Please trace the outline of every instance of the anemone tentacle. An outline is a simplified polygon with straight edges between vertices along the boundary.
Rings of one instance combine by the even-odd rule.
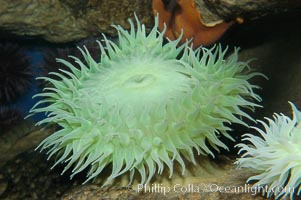
[[[60,59],[57,60],[66,65],[72,72],[61,70],[62,73],[53,73],[60,79],[42,78],[53,86],[46,89],[43,93],[36,95],[45,98],[30,110],[32,114],[46,112],[48,116],[37,124],[56,123],[62,128],[47,138],[39,145],[37,149],[46,150],[50,157],[56,155],[57,159],[56,165],[63,162],[67,164],[64,171],[73,167],[72,176],[88,168],[87,181],[97,177],[106,166],[111,164],[111,174],[107,180],[113,179],[129,171],[132,179],[135,172],[140,174],[142,183],[149,182],[156,172],[161,174],[166,166],[172,176],[174,162],[178,162],[185,172],[185,159],[195,163],[193,149],[199,154],[215,156],[208,144],[216,150],[228,148],[219,138],[223,136],[234,139],[226,132],[230,130],[228,124],[235,123],[246,125],[241,117],[252,118],[240,108],[248,108],[252,110],[260,105],[252,101],[261,101],[260,97],[253,91],[256,87],[248,82],[250,78],[259,74],[250,72],[247,63],[238,61],[238,48],[226,60],[226,51],[218,45],[210,49],[200,48],[194,51],[187,42],[178,47],[179,40],[164,42],[163,33],[158,32],[158,17],[153,28],[147,35],[145,26],[136,18],[136,26],[130,21],[131,31],[124,30],[121,26],[114,26],[118,33],[119,40],[117,44],[104,37],[104,44],[98,41],[101,51],[101,58],[99,63],[92,58],[86,48],[80,50],[83,55],[85,62],[73,57],[79,68],[68,62]]]
[[[293,111],[293,119],[283,114],[274,114],[273,119],[266,118],[267,122],[257,120],[263,125],[264,131],[256,127],[252,127],[260,134],[261,137],[250,134],[243,134],[243,141],[250,143],[250,144],[241,143],[236,146],[240,148],[239,153],[242,156],[236,162],[239,168],[250,168],[256,171],[257,175],[252,176],[248,178],[247,182],[254,182],[253,188],[258,189],[267,187],[267,190],[263,189],[261,192],[269,198],[273,196],[277,199],[284,199],[288,196],[293,200],[295,195],[301,195],[301,153],[300,149],[301,139],[301,131],[300,120],[301,112],[296,108],[294,104],[290,103]]]

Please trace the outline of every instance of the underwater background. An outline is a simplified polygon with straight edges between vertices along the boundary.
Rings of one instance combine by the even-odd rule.
[[[68,56],[72,55],[84,60],[77,47],[86,46],[94,59],[99,63],[101,53],[96,40],[102,41],[102,33],[115,42],[117,36],[111,25],[118,24],[125,28],[129,28],[127,20],[134,17],[134,11],[149,30],[154,21],[152,1],[103,1],[99,0],[89,1],[33,1],[26,6],[27,2],[4,2],[0,1],[4,5],[0,9],[0,179],[0,199],[143,199],[159,199],[164,197],[161,192],[138,193],[132,188],[125,187],[122,178],[110,188],[101,188],[101,184],[93,183],[82,184],[85,179],[85,173],[80,173],[70,180],[71,169],[62,175],[60,175],[64,167],[59,165],[51,169],[56,158],[47,159],[47,155],[34,150],[42,140],[59,128],[52,125],[41,130],[34,124],[46,117],[42,114],[25,117],[29,115],[29,111],[41,98],[31,98],[44,89],[46,83],[35,78],[43,76],[50,76],[48,72],[58,72],[59,67],[65,69],[62,64],[56,62],[55,58],[61,58],[72,61]],[[295,5],[289,5],[288,11],[281,11],[251,18],[249,13],[245,15],[244,23],[231,26],[219,39],[207,47],[211,47],[216,43],[220,43],[223,47],[231,50],[235,47],[240,47],[239,59],[244,61],[255,58],[250,64],[251,68],[266,75],[269,79],[257,78],[251,81],[262,88],[258,92],[262,99],[262,108],[257,108],[255,113],[250,112],[253,118],[260,119],[271,117],[274,112],[281,113],[291,116],[291,110],[287,101],[293,101],[297,107],[301,109],[301,51],[301,15],[300,3]],[[254,131],[242,126],[233,124],[230,133],[236,142],[227,139],[223,140],[229,147],[230,151],[222,150],[216,155],[216,159],[209,157],[198,157],[196,165],[190,164],[185,167],[191,170],[185,178],[175,174],[173,180],[177,183],[209,183],[235,185],[243,184],[243,177],[247,177],[249,172],[236,172],[232,162],[237,158],[238,149],[233,147],[240,141],[243,133]],[[214,194],[185,192],[178,194],[170,194],[167,199],[218,199],[222,198],[233,199],[265,199],[260,195],[253,196],[247,193],[235,194],[228,194],[222,193]],[[160,184],[172,185],[167,172],[160,177],[156,177]],[[70,14],[72,18],[58,14],[63,12]],[[30,24],[41,24],[37,29]],[[105,176],[108,172],[108,168],[101,173]],[[36,17],[43,16],[46,20]],[[224,21],[229,21],[228,15]],[[175,1],[161,1],[170,3]],[[67,20],[74,20],[73,24]],[[249,123],[255,126],[254,121]],[[46,10],[48,14],[42,15]]]

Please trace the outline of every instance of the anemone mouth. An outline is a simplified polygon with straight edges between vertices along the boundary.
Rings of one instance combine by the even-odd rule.
[[[118,106],[121,110],[125,107],[134,107],[131,109],[143,111],[147,107],[152,107],[155,109],[163,105],[167,105],[172,100],[177,101],[184,98],[192,89],[196,83],[194,80],[186,76],[189,72],[182,64],[176,61],[171,61],[167,62],[154,59],[150,63],[142,62],[135,62],[131,63],[124,61],[115,64],[108,69],[83,83],[82,90],[89,90],[92,88],[98,88],[88,93],[93,94],[91,98],[96,98],[98,95],[100,101],[104,101],[115,106]]]
[[[134,75],[127,79],[122,85],[128,88],[133,88],[135,89],[147,87],[149,85],[155,82],[156,78],[154,75],[150,74],[136,74],[138,75]]]
[[[147,35],[144,27],[136,17],[137,27],[130,21],[131,28],[129,32],[119,26],[115,26],[118,32],[119,40],[118,45],[104,37],[105,46],[99,43],[102,54],[100,63],[96,63],[86,49],[80,49],[87,64],[73,57],[79,68],[64,60],[58,60],[69,68],[71,72],[61,70],[62,74],[52,73],[61,79],[60,81],[47,77],[42,78],[52,83],[53,87],[45,88],[44,92],[36,95],[44,98],[32,108],[31,113],[47,112],[47,117],[37,124],[56,123],[63,128],[44,140],[38,148],[47,149],[50,157],[56,154],[58,158],[56,165],[62,162],[67,162],[66,170],[73,167],[73,176],[89,167],[87,181],[96,177],[108,164],[112,164],[112,172],[108,179],[109,180],[129,171],[132,179],[135,172],[141,174],[141,183],[149,182],[157,171],[160,175],[166,165],[170,171],[170,178],[173,173],[173,165],[175,161],[181,165],[184,174],[185,166],[184,158],[194,163],[194,157],[193,148],[200,154],[215,156],[208,145],[217,150],[228,147],[219,138],[223,136],[233,139],[227,132],[230,128],[224,124],[233,123],[247,125],[242,121],[242,117],[253,119],[239,107],[253,109],[259,105],[250,101],[252,99],[260,101],[260,97],[253,92],[255,86],[248,83],[249,79],[259,74],[255,73],[240,73],[249,67],[247,63],[238,62],[237,49],[228,59],[224,58],[227,50],[222,50],[220,46],[216,46],[211,49],[199,49],[195,51],[186,43],[178,48],[180,39],[163,44],[163,33],[157,32],[158,18],[156,18],[154,28]]]

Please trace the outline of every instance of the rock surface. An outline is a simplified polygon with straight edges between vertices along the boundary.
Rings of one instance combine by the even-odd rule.
[[[68,42],[83,39],[95,35],[100,35],[100,33],[104,32],[108,34],[116,34],[115,30],[110,26],[113,24],[118,24],[126,28],[129,28],[128,18],[133,18],[134,11],[142,22],[150,25],[152,20],[151,1],[149,0],[137,0],[133,1],[129,0],[78,0],[74,1],[46,0],[26,0],[12,1],[0,0],[0,14],[0,30],[19,35],[40,37],[51,42]]]
[[[2,37],[7,37],[7,34],[13,34],[21,36],[26,36],[42,38],[48,41],[58,43],[76,41],[103,33],[115,36],[116,32],[110,25],[117,24],[129,29],[128,18],[134,18],[134,11],[142,22],[151,28],[153,22],[152,5],[152,0],[68,0],[64,1],[56,0],[22,0],[14,1],[0,0],[0,30]],[[260,17],[269,13],[277,13],[301,7],[301,3],[297,1],[279,1],[275,0],[271,1],[263,0],[255,2],[250,0],[235,1],[231,0],[195,0],[196,5],[202,13],[202,18],[205,23],[210,24],[221,20],[234,19],[239,16],[249,18]]]
[[[296,9],[300,9],[301,5],[301,1],[290,1],[268,0],[255,0],[257,1],[251,0],[203,0],[204,3],[207,10],[209,10],[213,13],[218,16],[222,19],[230,19],[234,17],[234,16],[238,16],[249,19],[259,18],[266,15],[283,13],[285,11],[292,11]]]
[[[81,183],[69,179],[69,177],[61,176],[61,172],[62,168],[59,167],[51,171],[51,165],[54,163],[50,161],[46,162],[46,156],[35,151],[32,150],[32,149],[17,156],[12,160],[8,162],[0,168],[0,199],[3,200],[48,200],[58,200],[65,191],[69,189],[74,185],[80,185]]]
[[[1,167],[8,161],[13,159],[19,154],[27,151],[36,147],[46,136],[50,134],[51,130],[45,130],[41,131],[36,129],[33,123],[27,120],[24,120],[14,127],[12,127],[9,131],[1,133],[0,136],[0,167]]]
[[[125,175],[112,185],[107,187],[101,188],[100,185],[91,184],[83,186],[77,187],[63,195],[62,199],[67,200],[71,199],[75,200],[112,199],[142,199],[146,200],[155,199],[175,199],[189,200],[206,199],[210,200],[223,199],[244,199],[263,200],[264,198],[259,195],[251,192],[251,185],[245,183],[246,178],[252,174],[252,172],[247,170],[237,170],[233,163],[234,160],[223,156],[213,161],[206,157],[199,156],[195,158],[198,160],[196,165],[189,164],[184,175],[182,177],[180,170],[176,170],[171,180],[168,178],[168,174],[157,175],[152,183],[145,185],[140,185],[136,183],[129,187],[125,187],[127,179]]]
[[[245,179],[253,173],[245,169],[237,170],[233,164],[235,157],[219,156],[214,160],[207,157],[200,156],[196,156],[196,165],[187,162],[185,174],[181,176],[181,170],[176,167],[172,179],[168,178],[169,174],[164,171],[162,175],[157,175],[151,184],[146,186],[147,189],[153,189],[153,191],[144,191],[141,189],[138,193],[138,184],[139,178],[135,179],[133,185],[126,187],[128,182],[128,174],[123,175],[114,182],[105,187],[101,187],[102,182],[101,178],[106,178],[110,169],[106,168],[98,179],[94,184],[90,183],[82,186],[82,182],[85,180],[84,173],[78,175],[71,180],[69,180],[70,171],[62,175],[60,174],[64,166],[60,165],[51,170],[50,167],[54,162],[53,158],[46,162],[46,156],[37,152],[29,151],[17,157],[0,168],[0,199],[9,200],[17,200],[22,199],[27,200],[37,200],[41,199],[54,200],[60,199],[65,200],[69,200],[118,199],[122,200],[135,199],[171,199],[191,200],[204,199],[212,200],[219,199],[245,199],[264,200],[262,196],[251,191],[251,185],[245,184]]]
[[[0,130],[0,169],[4,165],[9,161],[14,160],[18,155],[32,150],[36,148],[42,140],[48,136],[53,132],[54,128],[55,127],[51,126],[47,128],[38,129],[33,121],[28,119],[24,120],[24,119],[12,126],[8,129],[4,131]]]

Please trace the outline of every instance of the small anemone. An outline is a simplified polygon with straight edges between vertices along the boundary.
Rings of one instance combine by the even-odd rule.
[[[301,191],[301,142],[301,112],[297,110],[294,104],[290,103],[293,111],[293,119],[290,118],[282,114],[274,114],[274,119],[266,118],[268,122],[259,121],[263,126],[265,130],[260,130],[259,128],[253,127],[259,133],[261,137],[249,134],[243,134],[243,140],[252,143],[249,145],[241,143],[236,146],[240,148],[239,153],[243,155],[235,163],[240,167],[253,169],[258,174],[248,178],[247,182],[255,182],[253,188],[260,190],[269,198],[273,196],[277,199],[284,198],[288,196],[293,200],[295,193],[299,195]],[[265,186],[269,186],[266,191]]]
[[[87,181],[93,179],[99,175],[106,166],[111,165],[111,174],[107,180],[111,180],[125,173],[130,172],[130,182],[137,171],[141,176],[141,183],[148,183],[156,172],[161,174],[166,165],[172,177],[174,162],[179,162],[184,174],[185,168],[185,159],[194,163],[194,150],[199,154],[214,156],[212,149],[229,148],[220,140],[221,136],[233,139],[227,132],[231,123],[245,124],[241,118],[253,119],[243,110],[252,109],[258,106],[254,101],[260,101],[260,97],[253,92],[255,85],[250,84],[247,80],[259,74],[249,70],[248,62],[238,62],[238,48],[225,60],[226,50],[222,50],[221,46],[216,46],[211,49],[201,48],[193,50],[188,43],[178,46],[181,37],[177,40],[164,43],[164,32],[158,32],[158,18],[155,19],[155,25],[148,35],[145,26],[136,18],[137,26],[130,20],[131,29],[128,31],[119,26],[114,26],[118,33],[118,43],[112,42],[104,36],[104,47],[99,41],[99,46],[102,52],[100,62],[94,61],[86,48],[80,50],[85,60],[85,63],[76,57],[72,57],[79,67],[61,59],[57,60],[67,66],[70,71],[60,69],[61,73],[54,73],[60,80],[45,77],[41,78],[51,83],[52,87],[48,87],[41,93],[35,96],[44,98],[31,109],[31,113],[46,113],[47,117],[36,124],[56,123],[62,128],[45,139],[38,148],[42,150],[46,150],[50,157],[56,155],[57,160],[54,166],[61,163],[67,163],[64,171],[73,168],[71,177],[87,168]]]

